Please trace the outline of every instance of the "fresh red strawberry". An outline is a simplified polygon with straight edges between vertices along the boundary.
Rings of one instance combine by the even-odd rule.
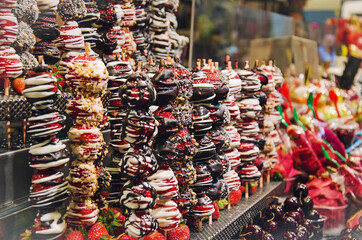
[[[86,239],[82,232],[80,231],[74,231],[70,232],[66,238],[66,240],[86,240]]]
[[[239,187],[239,191],[240,190],[242,194],[244,193],[246,188],[244,187],[246,186],[242,185]]]
[[[64,78],[60,73],[59,75],[59,71],[57,67],[54,67],[52,70],[53,73],[52,74],[55,78],[56,76],[57,82],[61,87],[63,87],[65,86],[65,82]]]
[[[230,205],[235,205],[240,201],[242,194],[240,190],[240,189],[236,191],[230,193]]]
[[[155,232],[148,235],[144,237],[143,236],[143,240],[166,240],[166,237],[158,231],[155,231]]]
[[[213,202],[213,203],[215,210],[213,214],[212,213],[212,218],[213,220],[217,220],[220,216],[219,207],[216,201]]]
[[[188,240],[190,237],[190,231],[188,226],[184,224],[181,224],[176,228],[167,232],[167,240]]]
[[[20,95],[22,95],[22,91],[25,89],[25,85],[24,78],[15,78],[17,79],[13,80],[11,85],[13,90],[14,90],[14,92]]]
[[[271,168],[270,174],[271,178],[276,181],[282,181],[285,177],[286,179],[287,174],[285,169],[283,165],[280,163],[276,163],[272,169]]]
[[[88,234],[88,239],[91,240],[101,240],[101,237],[104,236],[110,236],[106,228],[103,223],[99,222],[97,222],[89,229]]]
[[[125,218],[122,214],[120,209],[114,208],[110,208],[107,210],[102,211],[100,217],[99,216],[99,221],[103,223],[106,228],[111,235],[116,236],[120,235],[124,230],[124,226]]]
[[[124,234],[119,238],[117,239],[120,240],[137,240],[137,238],[134,238],[125,234]]]
[[[51,186],[43,186],[42,184],[38,183],[39,184],[34,184],[33,187],[32,192],[37,192],[53,187]]]
[[[249,194],[250,194],[254,193],[257,189],[258,185],[258,183],[249,183]]]

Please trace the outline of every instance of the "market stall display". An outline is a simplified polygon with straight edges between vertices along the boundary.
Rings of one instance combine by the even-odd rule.
[[[179,1],[153,0],[115,1],[63,0],[57,1],[8,0],[0,2],[2,14],[0,19],[0,79],[15,78],[25,73],[24,90],[17,89],[14,79],[14,92],[20,92],[31,106],[31,113],[27,120],[26,134],[30,138],[29,165],[34,170],[29,197],[32,207],[38,211],[30,231],[24,233],[31,239],[71,239],[75,236],[92,240],[104,237],[122,239],[181,239],[208,235],[214,223],[219,238],[225,229],[234,228],[232,236],[244,239],[308,239],[321,239],[323,234],[340,235],[347,240],[361,231],[354,217],[349,220],[346,230],[340,233],[348,217],[346,209],[359,209],[362,205],[361,193],[360,110],[360,98],[354,86],[350,90],[338,89],[338,79],[333,75],[316,80],[306,73],[305,79],[293,75],[284,77],[274,61],[256,61],[252,68],[246,60],[244,67],[239,68],[239,60],[233,65],[228,55],[223,70],[214,60],[198,59],[194,69],[185,68],[178,57],[188,40],[176,32],[178,23],[176,17]],[[265,208],[270,199],[262,199],[253,205],[249,200],[256,196],[268,196],[277,188],[269,180],[290,177],[306,184],[298,186],[282,204],[276,203]],[[67,92],[66,117],[54,106],[60,91]],[[234,210],[247,202],[246,212],[234,218]],[[65,142],[59,140],[57,136],[65,127],[70,127]],[[239,236],[234,230],[243,226],[243,232]],[[65,126],[68,116],[74,126]],[[70,162],[69,170],[63,168]]]

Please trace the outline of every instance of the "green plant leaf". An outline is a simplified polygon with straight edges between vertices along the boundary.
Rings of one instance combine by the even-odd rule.
[[[328,153],[324,147],[322,145],[322,150],[324,157],[328,160],[332,162],[338,167],[341,165],[335,160],[331,158],[330,157]]]
[[[285,120],[283,112],[280,106],[278,106],[278,110],[279,114],[281,117],[281,123],[284,125],[286,126],[284,127],[288,127],[289,125]]]
[[[182,224],[186,225],[187,223],[187,219],[182,219],[182,221],[180,221],[179,225],[183,225]]]
[[[296,122],[301,126],[304,131],[306,130],[305,126],[303,124],[299,119],[297,113],[295,109],[293,109],[293,117]]]
[[[314,101],[313,97],[313,93],[311,91],[308,96],[308,100],[307,101],[309,109],[311,110],[313,114],[313,118],[316,118],[316,116],[313,106],[313,101]]]

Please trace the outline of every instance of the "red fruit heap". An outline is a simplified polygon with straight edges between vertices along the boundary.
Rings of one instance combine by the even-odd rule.
[[[168,232],[167,239],[168,240],[188,240],[190,237],[190,231],[188,226],[184,224],[180,224],[178,227]]]

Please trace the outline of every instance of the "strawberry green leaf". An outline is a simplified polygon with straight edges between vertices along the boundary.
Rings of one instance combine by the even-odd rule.
[[[180,221],[179,225],[185,224],[186,226],[187,220],[188,219],[184,219]]]

